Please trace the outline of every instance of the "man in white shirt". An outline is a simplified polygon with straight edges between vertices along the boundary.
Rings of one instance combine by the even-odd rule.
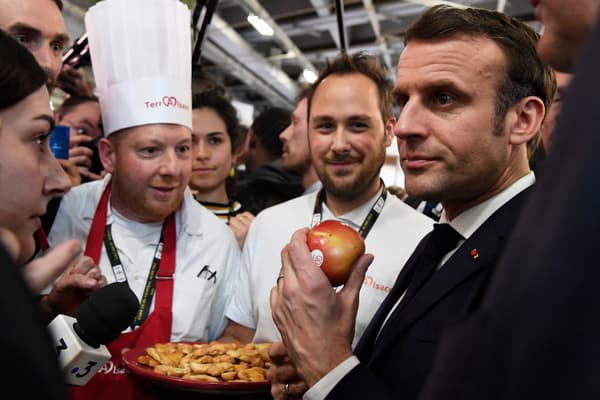
[[[342,295],[331,292],[321,271],[311,267],[305,230],[297,231],[282,256],[282,278],[271,292],[273,315],[286,347],[273,347],[272,392],[275,398],[304,394],[305,399],[417,398],[432,367],[441,333],[446,326],[479,305],[483,292],[527,197],[527,189],[535,181],[528,164],[528,154],[539,140],[546,107],[551,101],[555,88],[554,76],[538,57],[535,50],[537,35],[528,27],[516,20],[495,11],[437,6],[428,10],[406,33],[406,46],[400,58],[394,96],[401,111],[395,129],[408,194],[425,199],[439,199],[445,208],[435,231],[453,231],[455,240],[429,260],[431,242],[436,240],[436,234],[428,235],[418,247],[404,267],[393,289],[373,318],[354,351],[348,337],[353,328],[347,315],[354,315],[356,296],[371,258],[367,255],[358,261]],[[296,371],[302,382],[293,378]]]
[[[330,64],[317,83],[316,89],[308,99],[302,100],[309,109],[308,141],[310,146],[311,161],[323,185],[322,189],[267,209],[260,213],[252,223],[243,250],[241,272],[234,296],[226,314],[230,321],[224,336],[242,341],[271,342],[281,339],[272,320],[269,293],[280,268],[280,253],[294,231],[328,219],[337,219],[350,225],[366,238],[366,250],[376,255],[376,261],[365,278],[361,291],[359,308],[353,342],[358,340],[371,317],[392,287],[401,267],[421,238],[431,229],[433,221],[413,209],[394,196],[389,196],[379,175],[385,158],[385,151],[392,141],[392,131],[395,120],[392,112],[391,85],[385,78],[385,72],[374,58],[360,54],[353,57],[343,54]]]

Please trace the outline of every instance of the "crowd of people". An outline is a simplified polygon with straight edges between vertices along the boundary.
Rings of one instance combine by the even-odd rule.
[[[496,11],[440,5],[427,8],[407,30],[393,85],[376,56],[342,53],[327,62],[316,81],[299,93],[294,111],[269,107],[245,131],[228,94],[214,87],[193,93],[189,8],[178,0],[101,0],[85,16],[95,84],[92,94],[76,70],[61,63],[68,41],[60,0],[0,0],[0,179],[5,189],[0,197],[1,318],[5,325],[0,341],[18,363],[2,366],[4,381],[26,398],[73,399],[156,399],[162,393],[123,372],[122,353],[129,349],[169,341],[270,342],[270,390],[273,399],[438,399],[595,398],[600,395],[596,377],[600,310],[593,298],[598,281],[592,251],[599,222],[595,211],[597,142],[595,128],[600,0],[530,0],[545,30],[542,35],[515,18]],[[111,282],[126,282],[141,304],[133,321],[109,347],[113,368],[99,372],[86,386],[65,386],[46,324],[58,314],[75,316],[80,305],[93,293]],[[366,253],[355,262],[349,281],[333,290],[324,272],[316,268],[306,242],[308,229],[326,219],[337,219],[357,230],[366,242]],[[404,187],[388,190],[379,173],[395,135],[405,178]],[[56,124],[70,127],[69,160],[57,160],[50,151],[49,138]],[[58,109],[51,111],[49,94],[59,86],[68,94]],[[540,168],[531,169],[535,150],[546,153]]]

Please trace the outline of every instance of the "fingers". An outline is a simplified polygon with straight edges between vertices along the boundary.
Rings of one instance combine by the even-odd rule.
[[[248,212],[244,212],[236,215],[230,219],[230,226],[236,226],[241,228],[245,228],[247,230],[249,226],[255,218],[254,215]]]
[[[344,285],[342,291],[346,291],[359,292],[363,284],[367,269],[374,260],[374,256],[371,254],[364,254],[357,260],[352,268],[351,274],[347,281]]]
[[[250,225],[254,219],[254,215],[248,212],[244,212],[231,218],[229,222],[229,226],[233,232],[240,246],[242,248]]]
[[[43,256],[38,258],[27,264],[24,268],[25,276],[33,291],[37,293],[45,288],[57,279],[80,255],[82,251],[82,246],[80,242],[76,240],[68,240],[53,247]]]
[[[73,134],[75,135],[70,135],[69,142],[71,148],[73,148],[82,144],[88,142],[92,141],[94,139],[92,137],[84,134]],[[88,150],[90,150],[91,151],[92,150],[88,148]]]
[[[91,159],[93,155],[93,151],[87,147],[77,146],[79,147],[74,147],[69,150],[69,160],[74,164],[79,167],[84,167],[89,168],[92,164]]]
[[[91,270],[95,267],[94,261],[91,257],[85,256],[81,256],[73,263],[69,273],[74,274],[81,274],[85,275]]]
[[[285,357],[287,357],[287,352],[285,346],[282,342],[273,342],[269,347],[269,355],[271,359],[277,360],[281,360]]]
[[[288,276],[296,278],[296,270],[302,268],[307,261],[310,260],[310,266],[314,266],[314,264],[306,243],[306,236],[308,232],[308,228],[303,228],[294,232],[290,241],[283,249],[281,252],[282,267],[280,273],[288,277]]]
[[[81,176],[88,178],[88,180],[99,180],[103,178],[103,175],[96,174],[92,172],[91,172],[86,168],[82,168],[84,167],[78,169]]]
[[[271,392],[274,399],[286,399],[301,398],[301,396],[308,388],[306,384],[300,379],[296,369],[288,357],[285,345],[281,342],[276,342],[271,344],[269,351],[269,355],[271,359],[271,365],[267,373],[267,377],[272,385]]]
[[[81,256],[73,263],[72,267],[69,271],[69,273],[72,277],[72,282],[77,287],[84,289],[91,289],[101,287],[106,285],[106,277],[101,274],[99,267],[95,265],[93,259],[87,256]]]
[[[58,161],[68,176],[71,182],[71,186],[78,186],[81,182],[81,175],[78,169],[74,163],[70,160],[59,159]]]
[[[284,382],[272,384],[271,389],[271,394],[273,399],[277,400],[281,399],[282,400],[301,399],[303,394],[308,390],[307,386],[304,382],[300,381],[295,381],[293,382]]]
[[[77,70],[69,65],[63,64],[61,72],[58,78],[58,83],[60,88],[67,93],[72,95],[85,96],[89,96],[93,94],[93,90],[85,81],[84,77],[81,72]]]

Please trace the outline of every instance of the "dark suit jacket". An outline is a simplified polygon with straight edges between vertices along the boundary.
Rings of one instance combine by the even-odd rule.
[[[422,399],[545,399],[600,399],[600,262],[598,250],[600,246],[600,96],[600,26],[597,26],[584,47],[562,107],[552,146],[539,179],[493,278],[479,312],[449,330],[443,337],[434,370],[423,394]]]
[[[39,303],[33,296],[23,277],[22,267],[18,266],[6,252],[4,247],[0,244],[0,345],[3,355],[3,360],[0,364],[0,379],[5,398],[10,398],[7,393],[12,392],[14,398],[25,399],[47,399],[64,400],[68,398],[62,374],[59,368],[57,356],[39,308]]]
[[[411,277],[414,263],[420,256],[425,239],[417,247],[401,272],[394,287],[374,317],[355,349],[355,353],[361,361],[329,394],[328,399],[375,399],[396,398],[405,400],[416,399],[430,371],[436,353],[441,332],[445,325],[479,303],[479,295],[500,255],[530,189],[527,189],[516,196],[494,213],[469,239],[464,242],[452,256],[396,315],[392,316],[389,321],[393,334],[381,338],[375,343],[381,325],[395,302],[394,290],[403,291]],[[474,248],[477,253],[475,257],[472,253]]]

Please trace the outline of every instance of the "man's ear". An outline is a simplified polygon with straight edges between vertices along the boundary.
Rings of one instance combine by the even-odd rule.
[[[527,143],[540,132],[545,113],[545,107],[543,102],[539,97],[533,96],[529,96],[522,99],[513,107],[513,111],[516,117],[513,121],[510,133],[510,143],[516,145]]]
[[[103,166],[104,170],[112,174],[114,171],[115,163],[115,154],[113,146],[116,146],[109,139],[105,138],[101,138],[98,142],[98,146],[99,156]]]
[[[394,129],[396,122],[396,118],[392,117],[387,122],[386,121],[384,135],[385,133],[385,143],[386,147],[389,147],[392,143],[394,136]]]

